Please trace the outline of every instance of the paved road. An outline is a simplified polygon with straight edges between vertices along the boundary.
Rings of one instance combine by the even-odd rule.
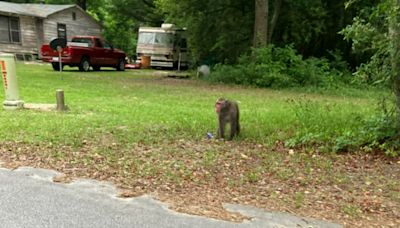
[[[148,196],[144,196],[131,199],[121,199],[114,196],[116,192],[113,186],[103,183],[90,180],[79,180],[69,184],[52,183],[52,177],[59,174],[53,171],[40,169],[22,168],[12,171],[0,168],[0,227],[8,228],[21,227],[35,228],[54,227],[72,227],[76,228],[83,227],[109,228],[114,227],[162,228],[197,227],[201,228],[226,227],[236,227],[240,228],[257,227],[265,228],[274,227],[342,227],[338,225],[309,219],[300,218],[281,213],[267,213],[255,208],[232,205],[227,206],[228,210],[239,212],[252,217],[252,220],[241,223],[232,223],[208,218],[177,213],[168,209],[166,205],[156,201]]]

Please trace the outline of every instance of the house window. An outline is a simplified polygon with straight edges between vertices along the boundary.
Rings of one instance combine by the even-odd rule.
[[[21,41],[21,36],[19,18],[17,17],[0,16],[0,42],[13,43],[20,43]]]
[[[64,24],[58,23],[57,26],[57,32],[58,38],[63,38],[67,40],[67,34],[66,25]]]
[[[74,12],[72,12],[72,18],[75,22],[76,18],[76,13]]]

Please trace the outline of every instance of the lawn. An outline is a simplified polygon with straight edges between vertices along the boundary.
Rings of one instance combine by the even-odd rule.
[[[17,64],[17,71],[21,98],[27,103],[55,103],[55,91],[63,88],[69,111],[64,113],[29,110],[11,111],[0,110],[0,158],[9,168],[24,165],[55,169],[66,174],[65,179],[80,177],[93,178],[112,182],[121,188],[121,196],[133,196],[147,193],[170,204],[175,210],[236,221],[240,220],[242,216],[226,212],[222,207],[222,203],[239,203],[252,205],[269,210],[285,211],[299,215],[329,220],[350,226],[400,225],[400,163],[394,159],[372,154],[359,153],[335,154],[328,145],[334,144],[337,137],[363,125],[362,120],[374,114],[380,97],[388,93],[377,89],[342,89],[314,92],[303,90],[271,90],[209,84],[200,80],[168,78],[158,76],[151,71],[133,70],[118,72],[111,69],[98,72],[83,73],[68,67],[63,73],[54,72],[49,65]],[[240,137],[231,142],[206,139],[206,132],[216,133],[216,120],[213,104],[219,96],[237,100],[240,106],[242,131]],[[302,147],[288,148],[293,139],[303,140],[306,144]],[[4,100],[4,91],[0,88],[0,100]]]
[[[64,114],[31,111],[13,112],[1,112],[2,117],[9,121],[1,123],[0,138],[32,142],[41,141],[79,145],[84,138],[92,139],[107,133],[112,133],[115,141],[123,143],[147,142],[151,143],[162,140],[193,139],[198,140],[204,138],[207,132],[216,132],[216,119],[213,106],[216,99],[221,96],[239,101],[243,128],[241,140],[252,141],[270,145],[277,140],[285,141],[297,134],[320,134],[321,139],[328,139],[360,125],[358,120],[370,115],[375,109],[378,97],[375,91],[363,91],[362,95],[354,95],[350,97],[339,95],[322,96],[318,94],[311,94],[296,92],[210,85],[199,81],[167,78],[149,75],[152,72],[135,71],[119,72],[111,71],[92,72],[85,74],[69,67],[62,75],[51,70],[48,65],[41,66],[19,64],[18,69],[19,83],[21,98],[27,103],[55,103],[55,90],[63,88],[70,111]],[[0,99],[4,100],[4,94],[1,90]]]

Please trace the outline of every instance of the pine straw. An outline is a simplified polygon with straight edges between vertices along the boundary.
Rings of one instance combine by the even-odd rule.
[[[20,142],[0,142],[0,160],[4,162],[3,166],[10,168],[25,166],[58,170],[66,175],[55,178],[55,182],[67,182],[77,178],[89,178],[111,182],[120,188],[120,197],[132,197],[144,194],[149,194],[160,200],[168,203],[174,210],[186,213],[239,222],[247,218],[239,214],[227,212],[223,207],[223,203],[235,203],[255,206],[270,211],[288,212],[295,215],[327,220],[351,227],[391,226],[396,227],[400,226],[400,162],[394,159],[368,154],[353,154],[331,155],[306,152],[290,151],[277,142],[275,148],[269,148],[246,142],[223,142],[214,140],[194,141],[181,140],[161,142],[155,145],[147,145],[140,143],[120,145],[112,141],[112,136],[106,136],[100,139],[83,140],[81,146],[42,144],[31,144]]]

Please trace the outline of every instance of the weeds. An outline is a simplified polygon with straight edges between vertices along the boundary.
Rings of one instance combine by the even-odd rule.
[[[342,211],[346,214],[352,217],[356,217],[360,215],[361,214],[361,210],[360,208],[356,206],[351,204],[347,204],[342,207]]]

